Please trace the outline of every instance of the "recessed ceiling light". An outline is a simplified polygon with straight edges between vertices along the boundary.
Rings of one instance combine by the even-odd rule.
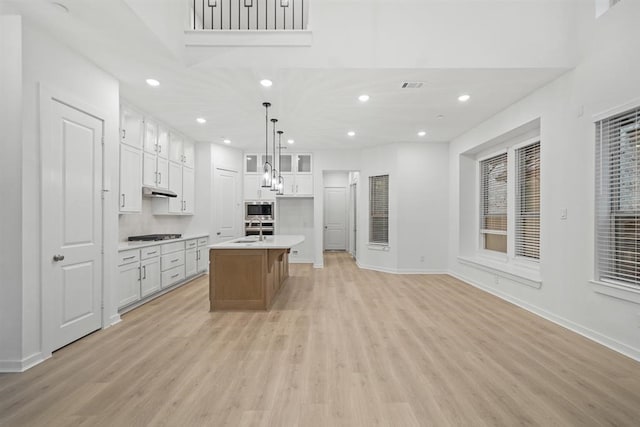
[[[231,142],[232,141],[228,139],[225,139],[222,141],[226,144],[230,144]]]
[[[149,86],[156,87],[160,85],[160,83],[159,81],[155,79],[149,78],[150,79],[146,79],[146,82]]]
[[[264,79],[260,81],[260,84],[264,87],[271,87],[273,84],[272,80]]]
[[[252,160],[252,156],[247,156],[247,160]]]
[[[355,136],[355,132],[354,131],[350,131],[346,134],[351,137]]]
[[[197,122],[201,124],[205,124],[206,123],[206,119],[201,117],[200,117],[196,119]]]
[[[359,101],[363,102],[367,102],[370,98],[369,95],[363,94],[358,97]]]
[[[470,99],[470,95],[466,94],[463,94],[459,96],[458,99],[460,102],[466,102]]]
[[[292,139],[288,139],[288,144],[294,144],[295,141]]]
[[[422,137],[426,135],[426,132],[424,131],[420,131],[416,134],[421,137]]]

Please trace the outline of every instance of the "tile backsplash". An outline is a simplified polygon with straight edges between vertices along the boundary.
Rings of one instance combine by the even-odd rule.
[[[138,235],[168,233],[173,233],[186,234],[193,219],[193,216],[164,215],[152,215],[152,200],[148,198],[143,198],[142,203],[142,212],[135,214],[119,214],[119,241],[126,241],[129,236]]]

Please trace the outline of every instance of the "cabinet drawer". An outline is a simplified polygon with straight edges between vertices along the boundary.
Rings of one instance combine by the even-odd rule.
[[[197,247],[198,241],[197,239],[192,239],[194,240],[189,240],[185,242],[186,244],[186,249],[192,249]]]
[[[134,250],[130,250],[119,252],[118,257],[118,266],[132,263],[137,262],[140,260],[140,250],[136,249]]]
[[[162,272],[161,283],[162,289],[172,285],[180,282],[184,280],[185,276],[185,272],[184,265],[176,267],[167,270]]]
[[[174,268],[178,266],[184,266],[184,257],[185,255],[183,250],[182,252],[178,252],[170,254],[164,255],[161,258],[161,267],[162,271],[165,271]]]
[[[156,257],[160,255],[160,246],[151,246],[153,247],[142,248],[141,251],[141,259],[144,260],[149,258]]]
[[[208,238],[199,238],[197,244],[199,247],[208,245]]]
[[[161,247],[161,253],[162,255],[182,250],[186,249],[185,248],[185,243],[186,242],[182,241],[181,242],[177,242],[165,244],[164,243]]]

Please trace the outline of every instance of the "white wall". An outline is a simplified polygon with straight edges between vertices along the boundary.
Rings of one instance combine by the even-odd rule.
[[[0,198],[6,208],[2,210],[0,225],[0,277],[2,277],[0,285],[0,370],[19,370],[22,356],[21,318],[22,314],[22,239],[21,235],[22,225],[22,175],[21,171],[22,145],[21,113],[22,105],[22,51],[21,18],[17,16],[0,16],[0,127],[2,134],[2,153],[0,160]]]
[[[40,190],[40,155],[38,89],[39,84],[43,84],[79,100],[104,114],[105,134],[104,173],[105,187],[111,190],[105,197],[104,238],[105,254],[104,258],[105,284],[103,296],[105,303],[103,322],[107,324],[118,319],[114,297],[115,293],[110,293],[116,277],[115,262],[118,230],[117,219],[119,88],[117,81],[84,58],[58,43],[51,37],[24,23],[23,28],[23,96],[22,123],[23,127],[22,156],[22,272],[23,308],[22,325],[14,325],[22,334],[22,365],[27,366],[38,361],[41,356],[41,305],[47,302],[41,301],[41,286],[45,285],[40,275],[41,255],[40,251],[41,221]],[[0,300],[4,299],[5,288],[2,287]]]
[[[640,104],[640,57],[628,53],[637,51],[640,29],[636,22],[640,12],[640,2],[623,1],[599,18],[586,45],[585,56],[576,68],[453,141],[450,146],[449,167],[450,214],[449,267],[452,273],[478,286],[640,360],[639,304],[626,300],[636,298],[638,294],[617,292],[615,297],[596,292],[599,288],[590,282],[594,277],[594,158],[595,144],[593,115],[635,100]],[[537,118],[541,121],[541,267],[542,287],[538,289],[462,263],[458,261],[460,234],[474,231],[473,219],[460,217],[459,195],[469,189],[460,187],[460,176],[465,176],[473,165],[460,160],[460,154]],[[568,208],[568,220],[560,220],[561,208]]]

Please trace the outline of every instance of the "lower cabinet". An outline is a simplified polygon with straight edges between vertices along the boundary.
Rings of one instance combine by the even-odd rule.
[[[123,265],[119,267],[118,284],[119,284],[118,301],[118,306],[121,307],[128,305],[137,301],[140,299],[140,266],[139,262]]]
[[[141,299],[156,292],[161,289],[160,264],[160,257],[155,257],[153,258],[141,261],[141,278],[140,282],[141,286]]]
[[[208,242],[208,238],[202,238],[189,240],[190,245],[185,245],[185,241],[172,242],[138,249],[128,249],[119,252],[118,299],[118,309],[128,306],[155,294],[162,290],[185,281],[188,278],[207,271],[208,265],[208,255],[205,247]]]

